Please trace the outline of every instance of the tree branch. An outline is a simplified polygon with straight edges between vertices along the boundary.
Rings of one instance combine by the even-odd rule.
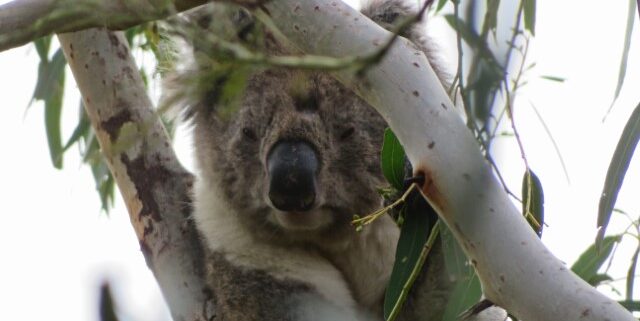
[[[509,199],[482,156],[475,139],[454,111],[454,107],[425,57],[407,41],[397,41],[379,65],[370,68],[361,80],[346,73],[336,73],[337,78],[353,89],[385,118],[404,146],[416,174],[423,173],[427,179],[421,190],[454,234],[478,272],[486,297],[506,309],[520,319],[531,321],[556,320],[635,320],[630,312],[580,279],[548,251]],[[265,4],[265,9],[281,32],[304,52],[311,54],[337,56],[355,55],[374,51],[390,34],[340,1],[324,0],[279,0]]]
[[[0,6],[0,51],[10,49],[27,43],[40,37],[56,33],[76,31],[96,27],[104,27],[114,30],[122,30],[146,22],[164,18],[179,12],[187,10],[211,1],[212,0],[130,0],[124,1],[102,0],[16,0]],[[263,0],[235,0],[236,3],[247,6],[256,6]]]
[[[122,33],[116,33],[101,29],[91,29],[84,31],[58,35],[60,42],[83,97],[83,102],[101,147],[103,153],[127,206],[131,221],[148,265],[155,275],[171,310],[174,320],[208,320],[212,313],[207,306],[211,294],[206,290],[201,261],[204,256],[194,224],[190,219],[191,211],[190,193],[193,178],[179,163],[171,147],[169,138],[146,93],[146,89],[129,51],[127,42]]]

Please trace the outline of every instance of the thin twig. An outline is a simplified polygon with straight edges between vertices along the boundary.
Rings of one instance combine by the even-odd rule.
[[[383,215],[393,208],[401,204],[406,201],[406,199],[414,189],[418,188],[418,185],[416,183],[412,183],[409,188],[405,191],[401,197],[389,205],[382,208],[374,212],[363,217],[355,217],[352,221],[352,225],[356,226],[357,230],[359,230],[363,227],[371,223],[381,216]]]

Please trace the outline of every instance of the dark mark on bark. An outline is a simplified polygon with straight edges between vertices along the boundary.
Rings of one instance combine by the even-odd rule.
[[[413,62],[413,65],[418,68],[421,66],[416,62]]]
[[[160,209],[154,195],[153,190],[159,186],[166,184],[166,181],[172,177],[172,174],[164,167],[154,164],[149,164],[144,157],[139,157],[131,161],[125,153],[120,156],[122,162],[126,167],[127,173],[136,188],[138,198],[142,204],[142,208],[139,214],[141,216],[148,216],[155,221],[162,221],[160,214]]]
[[[445,199],[442,194],[441,194],[432,177],[432,174],[424,168],[417,168],[416,175],[421,175],[425,177],[425,183],[422,187],[422,191],[425,196],[431,201],[433,205],[441,210],[441,211],[446,212],[447,206]]]
[[[111,32],[109,32],[108,35],[108,37],[112,46],[117,47],[120,43],[115,34]]]
[[[441,105],[446,111],[447,107],[445,104],[446,103],[441,103]]]
[[[467,173],[463,173],[462,177],[463,175],[463,177],[466,181],[470,181],[471,180],[471,176]]]
[[[429,143],[428,146],[429,149],[433,149],[435,145],[435,141],[433,141]]]
[[[140,240],[139,242],[141,251],[144,257],[148,267],[153,271],[155,271],[153,265],[153,254],[151,250],[144,240]]]
[[[134,80],[133,73],[133,71],[131,67],[130,66],[126,66],[122,68],[122,71],[129,79]]]
[[[147,221],[144,228],[143,232],[143,236],[145,237],[154,232],[154,226],[152,221]]]
[[[130,113],[127,109],[123,109],[122,111],[106,120],[101,123],[101,127],[106,131],[110,138],[111,142],[115,142],[118,137],[119,131],[121,127],[122,127],[124,123],[132,121],[132,118]]]
[[[419,92],[416,90],[415,90],[412,92],[414,96],[419,97]]]

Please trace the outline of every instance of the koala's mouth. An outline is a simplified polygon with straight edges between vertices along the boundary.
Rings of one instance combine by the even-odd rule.
[[[295,211],[290,211],[286,212],[277,210],[273,210],[271,216],[277,225],[287,230],[298,231],[315,231],[320,230],[330,225],[334,222],[334,214],[325,207],[319,207],[312,210],[303,212]]]

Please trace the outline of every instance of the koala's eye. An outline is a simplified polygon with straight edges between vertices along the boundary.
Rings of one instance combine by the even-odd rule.
[[[255,133],[252,129],[245,127],[242,130],[242,134],[247,138],[253,141],[257,141],[257,137]]]
[[[349,127],[349,128],[342,132],[340,136],[339,137],[340,140],[345,140],[353,135],[355,130],[354,127]]]
[[[319,108],[319,98],[317,92],[313,91],[304,95],[300,95],[293,97],[296,110],[300,112],[304,112],[311,113],[316,112]]]

